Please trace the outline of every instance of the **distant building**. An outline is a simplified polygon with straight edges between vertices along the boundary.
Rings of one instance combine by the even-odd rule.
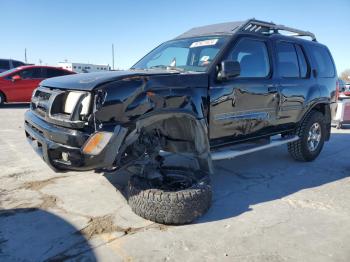
[[[59,61],[58,66],[63,68],[67,70],[73,71],[77,73],[86,73],[93,72],[110,71],[111,69],[109,65],[98,65],[92,64],[78,63],[64,62],[60,62]]]

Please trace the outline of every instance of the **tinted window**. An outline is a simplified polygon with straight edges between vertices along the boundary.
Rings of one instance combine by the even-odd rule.
[[[304,53],[302,49],[299,45],[295,45],[296,51],[297,51],[298,59],[299,63],[300,75],[301,78],[305,78],[308,77],[309,71],[309,67],[305,57]]]
[[[56,69],[48,68],[47,67],[46,72],[45,78],[48,78],[61,76],[66,75],[71,73],[62,70]]]
[[[0,60],[0,69],[6,69],[6,70],[10,69],[9,61],[7,60]]]
[[[24,63],[17,61],[12,61],[12,66],[15,68],[21,66],[25,65],[24,64]]]
[[[319,46],[314,46],[311,48],[311,52],[313,56],[316,63],[317,68],[319,77],[334,77],[335,73],[335,72],[332,60],[328,51],[326,48]]]
[[[261,41],[249,39],[242,39],[233,49],[227,58],[227,60],[239,61],[241,69],[240,77],[267,77],[270,71],[270,67],[268,53],[267,48],[265,43]]]
[[[295,77],[295,78],[299,77],[299,70],[297,54],[293,44],[284,42],[281,42],[277,43],[277,57],[278,59],[277,64],[280,74],[281,77]]]
[[[41,73],[41,68],[33,68],[29,69],[26,69],[22,70],[15,74],[22,76],[20,77],[23,79],[32,79],[43,78],[42,71]]]

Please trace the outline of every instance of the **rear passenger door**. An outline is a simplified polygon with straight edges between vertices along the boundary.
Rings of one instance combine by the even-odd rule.
[[[302,45],[292,42],[278,40],[275,43],[275,51],[276,66],[279,79],[279,89],[281,97],[278,115],[278,123],[285,126],[286,129],[293,128],[295,124],[300,118],[303,113],[304,106],[310,89],[317,88],[317,84],[315,80],[311,75],[310,64],[305,51]]]

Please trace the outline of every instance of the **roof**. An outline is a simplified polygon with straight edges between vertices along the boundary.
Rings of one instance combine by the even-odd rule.
[[[33,68],[50,68],[59,69],[63,69],[62,67],[50,66],[34,65],[25,65],[17,67],[17,69]]]
[[[237,21],[235,22],[231,22],[215,24],[205,26],[197,27],[191,29],[182,34],[175,38],[185,38],[204,35],[223,34],[233,34],[235,30],[247,22],[245,21]]]
[[[313,33],[289,27],[283,25],[279,25],[272,22],[268,22],[257,20],[253,18],[245,21],[241,21],[222,23],[193,28],[175,38],[176,39],[186,38],[200,36],[225,34],[232,35],[239,31],[248,33],[265,34],[274,34],[281,33],[278,31],[288,32],[290,36],[305,37],[303,36],[309,37],[314,41],[316,41],[316,37]]]

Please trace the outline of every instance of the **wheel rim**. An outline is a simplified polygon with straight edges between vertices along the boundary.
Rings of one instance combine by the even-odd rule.
[[[322,132],[321,134],[321,126],[320,124],[316,122],[311,126],[309,131],[307,140],[308,148],[311,151],[315,151],[318,147],[319,143],[320,144]]]

